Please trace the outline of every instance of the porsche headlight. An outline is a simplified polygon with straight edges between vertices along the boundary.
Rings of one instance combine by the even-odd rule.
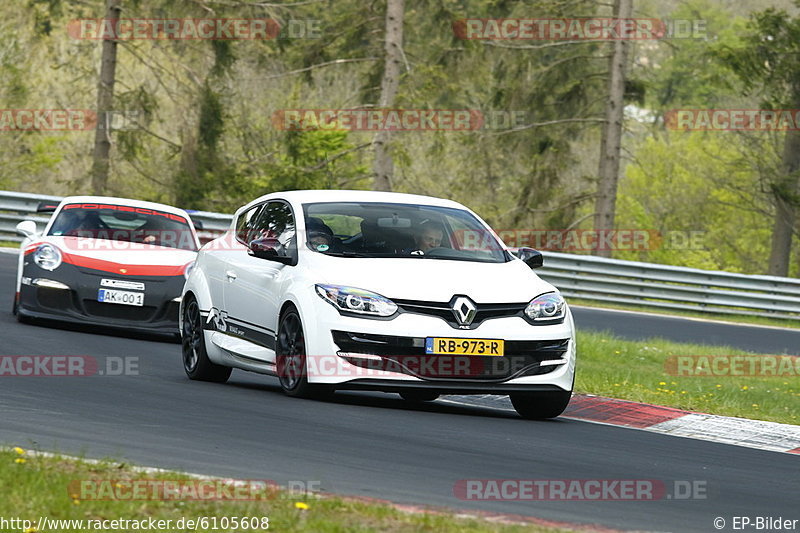
[[[62,262],[62,254],[58,248],[50,244],[42,244],[34,251],[33,256],[34,262],[41,268],[45,270],[52,271],[59,267]]]
[[[525,310],[525,314],[531,321],[538,322],[556,322],[564,319],[566,312],[566,302],[558,293],[546,293],[535,298],[528,304]]]
[[[394,302],[378,294],[357,288],[342,286],[318,284],[314,286],[319,296],[342,312],[378,317],[389,317],[397,311],[398,307]]]

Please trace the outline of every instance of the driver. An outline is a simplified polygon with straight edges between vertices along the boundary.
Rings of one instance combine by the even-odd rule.
[[[426,253],[434,248],[440,247],[443,239],[444,233],[443,229],[438,225],[430,221],[426,221],[419,225],[414,236],[414,240],[416,245],[416,249]]]
[[[307,241],[310,248],[317,251],[324,252],[329,250],[336,244],[333,232],[329,226],[320,219],[315,217],[308,217],[306,230],[307,234]]]

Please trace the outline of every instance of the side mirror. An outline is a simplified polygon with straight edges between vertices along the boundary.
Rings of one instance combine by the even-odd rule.
[[[538,268],[543,266],[543,258],[542,253],[532,248],[522,247],[517,250],[515,254],[532,269]]]
[[[259,258],[279,262],[285,264],[292,264],[294,259],[286,254],[285,247],[275,238],[260,238],[250,242],[248,246],[248,253],[253,256]]]
[[[21,222],[16,225],[16,232],[28,238],[32,238],[38,234],[38,230],[37,226],[35,222],[30,220],[26,220]]]

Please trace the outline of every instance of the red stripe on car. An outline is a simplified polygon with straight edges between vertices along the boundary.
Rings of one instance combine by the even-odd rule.
[[[69,254],[63,252],[63,261],[78,267],[90,268],[91,269],[132,276],[181,276],[186,265],[133,265]]]

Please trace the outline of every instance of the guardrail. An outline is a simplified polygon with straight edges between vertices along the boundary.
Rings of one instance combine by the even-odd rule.
[[[554,284],[566,297],[655,308],[728,314],[744,314],[776,318],[800,320],[800,279],[738,274],[648,263],[616,260],[591,256],[548,252],[543,252],[546,265],[536,272],[544,279]],[[38,203],[44,201],[60,201],[61,197],[0,191],[0,240],[20,242],[21,238],[15,234],[15,225],[22,220],[33,220],[43,225],[49,219],[35,214]],[[213,237],[214,232],[225,231],[228,227],[232,216],[213,212],[190,211],[191,218],[202,222],[204,230],[198,233],[207,238]]]
[[[544,252],[545,266],[536,271],[540,276],[558,287],[564,296],[613,303],[630,304],[654,308],[729,314],[744,314],[776,318],[800,320],[800,279],[769,276],[739,274],[648,263],[618,260],[589,256],[549,252]]]

